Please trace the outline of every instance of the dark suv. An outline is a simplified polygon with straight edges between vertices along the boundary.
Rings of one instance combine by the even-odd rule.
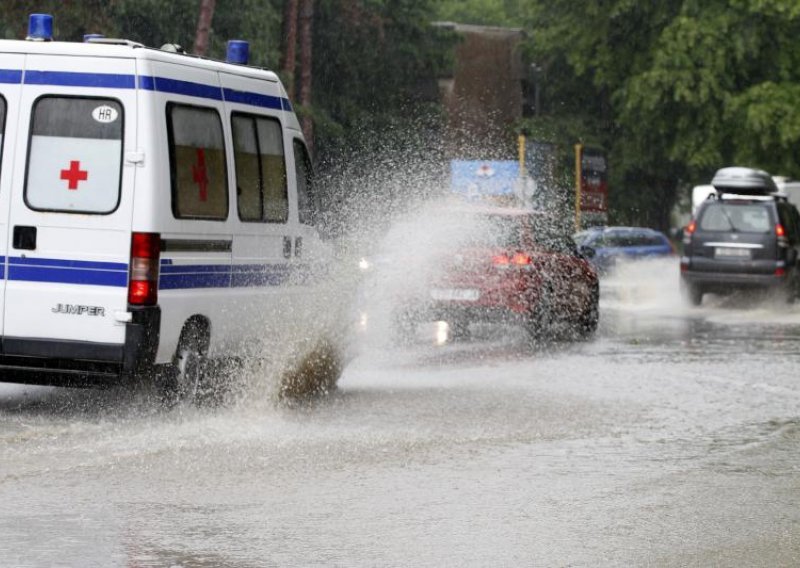
[[[775,290],[791,302],[798,293],[800,281],[798,258],[800,251],[800,215],[795,207],[766,184],[763,192],[753,191],[751,195],[740,195],[746,190],[727,187],[717,188],[719,193],[701,204],[695,217],[684,232],[684,253],[681,259],[682,282],[686,296],[692,305],[699,305],[705,292],[725,294],[744,289]]]

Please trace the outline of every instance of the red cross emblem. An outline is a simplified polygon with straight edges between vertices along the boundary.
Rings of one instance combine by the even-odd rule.
[[[60,179],[68,181],[68,190],[77,190],[79,181],[84,181],[88,179],[88,171],[80,169],[80,162],[77,160],[71,160],[69,169],[60,170]]]
[[[199,192],[199,201],[206,202],[208,197],[208,182],[209,182],[205,160],[205,150],[201,148],[196,149],[197,163],[192,166],[192,179],[197,184]]]

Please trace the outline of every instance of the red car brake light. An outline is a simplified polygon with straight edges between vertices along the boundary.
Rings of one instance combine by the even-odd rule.
[[[518,252],[513,255],[511,259],[511,263],[518,266],[530,265],[532,261],[530,256],[522,252]]]
[[[532,260],[529,254],[521,252],[517,252],[510,255],[505,253],[492,256],[492,264],[497,267],[502,268],[507,268],[511,266],[523,267],[532,264]]]
[[[511,261],[509,257],[505,254],[498,255],[493,255],[492,260],[493,265],[501,267],[507,267]]]

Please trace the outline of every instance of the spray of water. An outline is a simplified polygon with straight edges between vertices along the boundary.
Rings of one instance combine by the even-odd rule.
[[[601,305],[605,311],[631,312],[665,317],[684,318],[688,317],[702,318],[715,323],[728,324],[767,323],[800,324],[800,303],[788,303],[779,295],[762,292],[743,291],[725,295],[705,294],[701,307],[690,306],[681,292],[679,262],[676,257],[621,262],[601,282]]]

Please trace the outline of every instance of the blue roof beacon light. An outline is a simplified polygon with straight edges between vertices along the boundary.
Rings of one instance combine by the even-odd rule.
[[[229,63],[247,65],[249,58],[249,44],[247,41],[239,40],[229,40],[227,43],[227,48],[226,61]]]
[[[29,15],[29,26],[27,40],[38,41],[52,41],[53,37],[53,17],[49,14],[41,14],[35,13]]]
[[[88,34],[84,34],[83,37],[83,42],[86,43],[90,42],[92,40],[97,39],[101,39],[105,38],[105,35],[101,34],[94,33],[90,33]]]

